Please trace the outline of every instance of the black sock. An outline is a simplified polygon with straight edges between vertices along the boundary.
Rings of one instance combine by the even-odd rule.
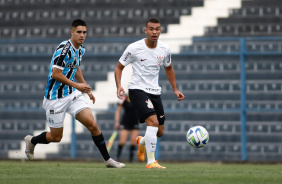
[[[135,145],[131,145],[130,148],[130,156],[129,161],[132,162],[133,162],[133,158],[135,149]]]
[[[121,158],[120,157],[123,146],[124,145],[120,145],[119,143],[118,148],[117,155],[117,159]]]
[[[102,132],[100,135],[96,136],[92,136],[92,138],[96,146],[97,146],[105,161],[107,161],[110,157],[108,152],[106,146],[103,135],[102,136]]]
[[[35,145],[39,143],[40,144],[47,144],[51,143],[47,141],[46,136],[47,132],[42,132],[41,134],[33,137],[32,136],[31,143]]]

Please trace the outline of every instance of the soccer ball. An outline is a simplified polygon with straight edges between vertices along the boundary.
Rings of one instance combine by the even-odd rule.
[[[209,139],[209,135],[207,131],[204,127],[200,126],[194,126],[189,129],[186,135],[187,140],[190,145],[196,148],[200,148],[204,146],[208,143]]]

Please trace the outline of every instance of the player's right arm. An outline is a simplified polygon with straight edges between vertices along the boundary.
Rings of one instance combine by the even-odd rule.
[[[122,86],[121,85],[121,80],[122,72],[124,68],[124,66],[119,62],[118,61],[115,71],[115,78],[117,90],[117,96],[120,100],[121,99],[123,98],[123,94],[125,94],[125,92]]]
[[[117,97],[120,99],[122,99],[125,93],[125,92],[122,86],[121,85],[121,80],[122,72],[125,66],[126,66],[133,61],[133,56],[132,58],[134,52],[134,48],[133,44],[130,44],[126,49],[120,58],[118,63],[117,64],[115,71],[115,78],[117,90]]]
[[[80,91],[84,93],[88,93],[91,89],[92,88],[85,83],[77,83],[70,80],[65,76],[63,74],[61,69],[54,67],[52,69],[52,78],[64,84],[75,88]]]

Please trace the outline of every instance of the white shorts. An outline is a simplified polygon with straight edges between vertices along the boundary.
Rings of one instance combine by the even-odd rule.
[[[46,117],[48,124],[49,127],[55,128],[59,128],[63,127],[63,124],[66,112],[75,117],[76,114],[85,109],[89,107],[84,96],[83,95],[80,91],[76,90],[71,94],[66,97],[54,100],[49,100],[44,97],[43,104],[43,108],[45,109],[46,113]]]

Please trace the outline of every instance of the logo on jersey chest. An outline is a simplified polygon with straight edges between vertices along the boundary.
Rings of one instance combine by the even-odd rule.
[[[159,56],[158,58],[157,56],[157,61],[155,62],[159,65],[161,65],[163,62],[163,57]]]

